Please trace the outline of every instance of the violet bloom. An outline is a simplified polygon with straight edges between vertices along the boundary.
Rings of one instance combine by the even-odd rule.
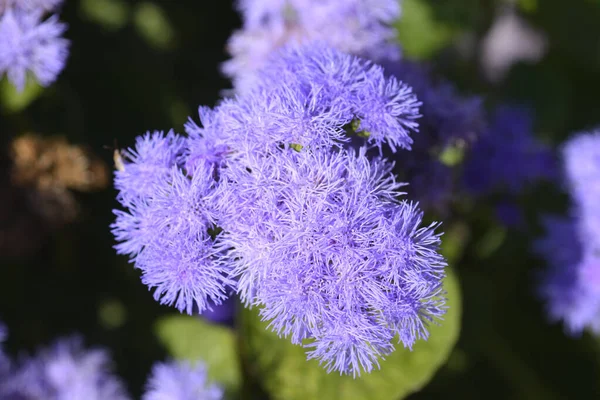
[[[148,132],[144,135],[137,138],[134,148],[120,152],[123,164],[120,170],[115,171],[115,186],[119,193],[118,199],[122,205],[128,205],[138,199],[147,197],[154,193],[155,186],[168,179],[172,169],[182,157],[186,144],[185,139],[170,130],[166,135],[162,132],[156,131],[152,133]]]
[[[565,176],[567,181],[567,185],[574,202],[578,205],[580,212],[584,214],[582,217],[589,223],[589,234],[596,237],[600,230],[600,190],[600,140],[600,130],[592,133],[588,133],[578,134],[566,143],[563,150],[563,156],[565,167]],[[600,244],[600,238],[595,242]]]
[[[145,393],[142,397],[142,400],[182,400],[186,399],[193,400],[219,400],[223,398],[223,391],[219,386],[209,383],[206,368],[203,363],[198,362],[194,365],[186,362],[173,362],[166,363],[158,363],[153,366],[151,374],[148,380]]]
[[[111,226],[117,240],[122,242],[116,246],[119,253],[131,255],[136,267],[142,271],[142,282],[151,288],[155,288],[154,298],[164,304],[174,305],[181,311],[191,314],[195,305],[200,313],[207,308],[209,300],[218,305],[226,298],[226,288],[233,283],[227,276],[230,268],[224,261],[223,255],[226,249],[220,241],[220,236],[211,237],[209,230],[213,227],[214,217],[211,212],[212,202],[210,198],[214,183],[210,167],[198,168],[192,178],[177,167],[173,167],[162,177],[162,181],[152,185],[146,195],[130,202],[128,212],[116,210],[117,219]],[[146,168],[141,164],[136,164],[134,168],[139,168],[144,172],[155,167],[152,163]],[[121,188],[121,194],[126,198],[130,187],[126,185]],[[126,164],[124,173],[132,164]]]
[[[18,90],[22,91],[25,85],[27,72],[31,72],[42,86],[48,86],[55,81],[58,75],[64,68],[68,54],[69,41],[62,37],[67,25],[59,22],[56,15],[52,15],[47,19],[43,19],[44,9],[36,9],[29,11],[18,7],[12,8],[8,7],[0,16],[0,75],[6,73],[8,78]]]
[[[334,48],[348,53],[367,56],[376,59],[382,54],[399,58],[399,48],[393,44],[396,34],[392,25],[400,16],[400,0],[271,0],[267,1],[255,0],[238,0],[238,7],[242,15],[243,27],[232,35],[228,43],[228,49],[233,58],[223,65],[223,72],[234,80],[235,90],[241,90],[254,79],[253,74],[265,65],[274,51],[289,43],[301,43],[307,41],[322,41]]]
[[[571,333],[578,333],[587,327],[596,333],[600,333],[600,248],[597,233],[600,229],[600,215],[597,200],[598,178],[600,174],[600,135],[596,132],[579,134],[567,142],[563,149],[563,156],[567,185],[573,201],[572,213],[570,219],[547,219],[546,224],[546,236],[536,244],[538,253],[547,260],[549,267],[541,286],[541,293],[547,305],[550,318],[563,320]]]
[[[536,243],[536,252],[548,262],[548,269],[543,276],[539,291],[542,298],[546,303],[547,312],[551,320],[563,320],[569,334],[579,334],[586,328],[591,328],[595,333],[600,333],[600,258],[586,249],[581,237],[581,233],[576,219],[549,217],[545,220],[546,236]]]
[[[383,64],[386,74],[393,76],[409,85],[422,103],[421,112],[422,116],[419,120],[419,134],[415,135],[411,152],[394,155],[396,163],[395,171],[399,177],[409,183],[408,197],[419,202],[425,210],[434,210],[441,214],[446,212],[456,191],[454,167],[441,162],[440,157],[448,148],[456,148],[463,152],[468,152],[473,142],[477,140],[483,131],[485,118],[481,98],[461,95],[451,83],[435,76],[427,64],[407,61],[386,60]]]
[[[224,189],[235,204],[244,204],[244,212],[230,221],[224,221],[225,239],[233,249],[231,255],[239,277],[238,288],[241,298],[246,304],[259,306],[262,317],[270,323],[270,328],[298,345],[305,339],[311,339],[309,357],[318,359],[330,370],[359,375],[361,370],[369,372],[378,365],[378,359],[394,350],[392,340],[397,333],[403,345],[410,348],[418,338],[428,338],[427,325],[445,313],[441,280],[444,275],[445,262],[437,251],[440,242],[439,235],[433,232],[437,225],[421,227],[422,214],[414,205],[396,200],[398,184],[390,173],[391,166],[383,161],[369,161],[363,153],[334,152],[284,149],[251,166],[249,173],[240,168],[232,190]]]
[[[476,195],[483,195],[495,190],[504,190],[512,194],[516,194],[520,192],[528,185],[540,180],[553,178],[557,174],[554,155],[551,149],[536,139],[533,132],[533,123],[531,115],[523,108],[504,106],[498,108],[493,117],[489,128],[485,134],[475,145],[466,161],[464,169],[464,184],[467,190]]]
[[[103,349],[85,349],[80,338],[74,337],[60,340],[48,348],[44,348],[33,357],[21,360],[5,382],[0,383],[0,397],[5,398],[62,400],[71,399],[106,400],[104,399],[125,400],[129,399],[122,383],[112,375],[110,358]]]
[[[201,125],[190,120],[185,127],[188,136],[182,156],[171,157],[171,175],[160,176],[143,194],[131,196],[137,189],[124,184],[119,186],[126,211],[119,211],[113,228],[119,252],[131,255],[147,286],[156,287],[155,298],[189,312],[197,306],[200,312],[210,304],[222,302],[228,290],[235,289],[246,306],[256,306],[274,331],[298,344],[308,339],[309,357],[318,359],[330,371],[356,375],[377,367],[379,359],[394,350],[393,340],[396,335],[406,348],[429,336],[427,326],[445,313],[442,283],[446,263],[438,251],[441,235],[435,231],[439,224],[422,226],[422,212],[412,203],[399,200],[401,183],[396,182],[391,171],[394,165],[379,157],[367,157],[367,149],[410,149],[420,104],[408,87],[392,77],[386,79],[382,67],[316,43],[311,46],[290,46],[276,53],[248,89],[211,110],[200,108]],[[152,156],[124,165],[124,172],[133,164],[132,177],[155,165]],[[348,151],[344,144],[353,138],[363,141],[358,151]],[[181,154],[176,145],[168,142],[171,154]]]
[[[410,149],[413,141],[410,134],[417,130],[420,104],[410,88],[393,77],[386,78],[383,69],[367,60],[349,55],[326,46],[322,42],[303,46],[291,45],[275,53],[266,67],[260,70],[247,92],[233,101],[226,101],[213,113],[204,113],[203,130],[188,123],[190,136],[206,138],[210,141],[218,140],[222,143],[228,141],[239,142],[243,137],[244,152],[282,144],[306,146],[340,146],[341,142],[349,140],[347,133],[349,129],[364,136],[368,144],[380,147],[386,142],[394,151],[398,148]]]

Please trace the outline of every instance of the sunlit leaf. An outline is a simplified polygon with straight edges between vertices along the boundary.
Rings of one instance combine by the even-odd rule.
[[[156,326],[156,334],[174,359],[195,361],[202,360],[208,367],[209,378],[223,385],[228,393],[238,392],[241,381],[240,368],[237,353],[236,339],[233,331],[225,327],[209,323],[197,317],[178,315],[165,317],[159,320]]]

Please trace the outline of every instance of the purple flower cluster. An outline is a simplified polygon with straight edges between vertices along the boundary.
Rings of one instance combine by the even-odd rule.
[[[142,400],[165,400],[167,399],[180,400],[188,399],[193,400],[219,400],[223,398],[223,390],[215,384],[208,384],[207,379],[207,372],[205,367],[201,362],[194,365],[184,362],[170,362],[168,363],[158,363],[153,366],[151,374],[148,380],[145,394],[142,396]]]
[[[485,117],[481,99],[477,97],[462,96],[452,84],[435,76],[428,65],[416,62],[387,60],[383,65],[387,74],[395,77],[410,85],[423,104],[421,108],[422,117],[419,121],[419,133],[416,137],[410,153],[399,154],[393,159],[397,162],[395,172],[410,185],[409,197],[418,201],[425,210],[434,210],[441,214],[446,213],[455,191],[454,177],[455,173],[454,167],[443,163],[440,158],[444,152],[451,148],[456,148],[465,153],[473,143],[478,140],[485,127]]]
[[[7,399],[78,399],[101,400],[106,399],[125,400],[129,399],[121,382],[115,377],[111,375],[110,358],[104,350],[98,349],[84,349],[80,337],[73,337],[58,341],[50,347],[43,349],[33,357],[22,360],[13,367],[4,380],[0,382],[0,398]]]
[[[501,106],[496,109],[491,121],[489,128],[474,146],[465,163],[463,179],[465,187],[471,194],[480,195],[491,192],[497,189],[503,189],[511,194],[516,194],[522,191],[526,185],[539,180],[555,178],[557,173],[554,154],[549,147],[538,141],[533,134],[532,118],[526,109],[512,106]]]
[[[112,374],[112,362],[107,351],[100,348],[87,349],[83,347],[83,341],[78,335],[58,340],[50,346],[42,349],[32,357],[23,358],[13,365],[0,349],[0,399],[15,399],[76,400],[80,399],[99,400],[129,400],[130,398],[120,380]],[[185,399],[220,400],[223,396],[223,390],[215,384],[208,384],[206,366],[200,362],[193,365],[183,362],[155,363],[147,382],[143,400]],[[0,346],[6,335],[6,330],[0,322]]]
[[[411,149],[419,104],[411,89],[393,77],[386,77],[381,67],[314,42],[309,46],[289,46],[274,55],[243,94],[224,101],[214,109],[200,108],[201,125],[190,120],[185,127],[188,137],[159,133],[149,134],[139,139],[134,149],[124,153],[124,166],[114,177],[120,203],[129,210],[116,212],[118,218],[112,226],[120,253],[129,254],[142,273],[142,281],[155,289],[155,298],[190,314],[195,304],[199,312],[224,300],[228,291],[235,290],[247,307],[256,307],[275,332],[309,348],[308,357],[319,359],[328,370],[357,375],[378,365],[378,360],[395,349],[392,343],[395,336],[409,349],[419,339],[428,337],[427,325],[445,313],[442,283],[446,263],[438,251],[440,233],[435,233],[438,223],[422,227],[422,213],[416,205],[399,199],[401,183],[396,182],[392,173],[393,164],[379,157],[367,157],[367,149]],[[363,143],[357,150],[349,150],[345,144],[352,138]]]
[[[42,86],[47,86],[56,80],[57,76],[64,68],[68,54],[69,41],[61,37],[66,29],[66,25],[58,21],[58,17],[54,14],[45,20],[45,13],[54,11],[62,1],[56,0],[0,0],[0,76],[6,73],[8,78],[18,90],[22,91],[25,86],[27,73],[31,72]]]
[[[547,232],[545,237],[537,243],[537,251],[547,260],[549,267],[541,286],[541,295],[547,303],[549,315],[554,319],[563,319],[570,333],[578,333],[588,327],[596,333],[600,332],[600,242],[598,234],[600,223],[600,207],[598,201],[600,190],[600,132],[579,134],[567,142],[563,150],[563,156],[565,167],[565,175],[573,203],[570,218],[547,218],[545,226]]]
[[[289,43],[301,43],[307,41],[323,41],[332,47],[345,52],[377,59],[382,55],[399,58],[399,48],[393,44],[396,35],[392,23],[400,18],[400,0],[239,0],[238,8],[242,16],[243,26],[241,30],[235,32],[229,40],[228,49],[232,59],[223,64],[223,72],[234,80],[236,90],[243,90],[246,84],[253,79],[254,72],[262,68],[275,50]]]

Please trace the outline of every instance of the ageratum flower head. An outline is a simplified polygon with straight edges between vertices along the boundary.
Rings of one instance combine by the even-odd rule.
[[[409,88],[394,78],[386,78],[381,67],[317,43],[310,46],[292,46],[277,53],[248,90],[220,103],[214,110],[200,109],[201,125],[190,120],[185,127],[188,134],[182,158],[177,157],[165,185],[153,184],[149,192],[132,200],[127,211],[119,211],[113,228],[120,252],[132,255],[137,267],[143,270],[143,281],[156,288],[162,301],[182,307],[181,298],[195,299],[200,309],[206,300],[219,302],[227,287],[235,288],[246,305],[259,307],[262,316],[273,330],[299,344],[306,338],[310,357],[319,359],[328,369],[354,375],[374,369],[381,357],[393,351],[393,339],[396,334],[409,349],[417,339],[428,337],[427,325],[444,313],[442,284],[445,262],[437,250],[440,240],[436,224],[421,227],[422,214],[415,204],[398,200],[400,184],[391,173],[393,165],[384,159],[367,157],[367,149],[387,146],[392,150],[411,147],[419,104]],[[344,149],[350,135],[363,141],[358,151]],[[181,285],[181,276],[189,285]]]
[[[233,58],[223,65],[223,72],[234,80],[235,89],[240,90],[254,79],[253,74],[268,63],[267,61],[275,50],[289,43],[301,43],[307,41],[323,41],[332,47],[348,53],[367,56],[377,59],[381,54],[392,55],[399,59],[399,48],[393,45],[396,33],[391,24],[400,18],[400,2],[396,0],[274,0],[267,1],[254,0],[238,0],[238,7],[242,15],[243,28],[235,32],[228,42],[228,50]]]
[[[146,391],[141,400],[161,400],[172,399],[177,400],[181,399],[200,400],[219,400],[223,398],[223,391],[218,385],[208,383],[207,371],[205,365],[199,362],[194,365],[186,362],[176,362],[172,361],[167,363],[158,363],[153,366],[152,371],[146,386]]]
[[[226,141],[240,142],[240,138],[244,138],[245,151],[259,151],[267,146],[277,146],[283,143],[304,146],[334,146],[348,140],[347,131],[351,130],[366,137],[369,144],[380,147],[386,142],[394,152],[396,148],[410,149],[413,140],[409,134],[417,129],[420,104],[410,88],[393,77],[386,78],[382,68],[366,60],[340,52],[321,43],[313,43],[305,46],[290,45],[273,55],[268,65],[260,70],[249,90],[234,100],[224,102],[213,114],[202,111],[204,130],[188,124],[190,135],[201,136],[210,143],[222,144]]]
[[[544,179],[549,179],[556,176],[556,168],[554,155],[550,148],[535,138],[533,131],[533,119],[526,109],[512,106],[501,106],[496,109],[489,128],[475,145],[466,160],[464,172],[464,183],[467,190],[475,195],[482,195],[498,189],[503,189],[512,194],[520,193],[528,184]]]
[[[0,384],[0,398],[7,399],[47,399],[51,400],[74,399],[105,400],[105,399],[124,400],[129,399],[122,383],[112,375],[110,358],[106,351],[99,349],[85,349],[79,336],[60,340],[51,346],[41,350],[33,357],[21,360],[8,378]]]
[[[29,10],[28,8],[8,7],[0,15],[0,75],[5,74],[20,92],[25,86],[27,73],[31,72],[42,86],[47,86],[56,80],[57,76],[64,68],[68,54],[69,41],[62,37],[67,25],[59,22],[57,16],[53,15],[44,20],[44,8]],[[30,4],[26,2],[22,4]]]

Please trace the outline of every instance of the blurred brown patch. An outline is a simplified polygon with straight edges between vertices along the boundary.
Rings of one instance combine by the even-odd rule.
[[[73,191],[89,192],[106,188],[109,182],[109,172],[105,163],[81,146],[70,144],[62,137],[52,137],[46,138],[33,134],[27,134],[16,138],[10,144],[9,157],[2,160],[0,171],[0,252],[5,255],[18,256],[37,247],[46,234],[76,219],[79,212],[79,206]]]

